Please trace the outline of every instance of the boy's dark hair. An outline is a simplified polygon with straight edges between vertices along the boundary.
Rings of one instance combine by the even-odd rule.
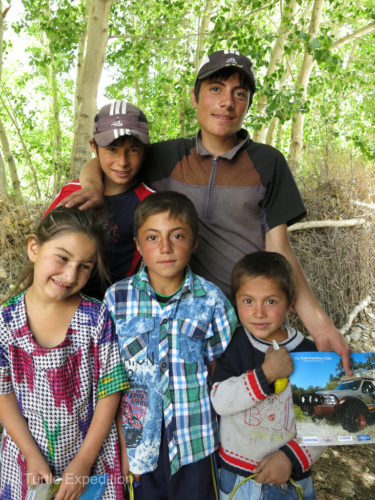
[[[249,90],[249,108],[252,103],[253,95],[252,87],[252,83],[249,76],[247,75],[241,70],[235,67],[226,67],[228,68],[223,68],[210,75],[206,78],[202,79],[196,79],[194,87],[194,93],[197,103],[199,100],[199,94],[202,82],[207,81],[225,81],[229,79],[232,75],[238,73],[240,86],[244,88]]]
[[[293,303],[295,296],[295,283],[293,270],[287,259],[282,255],[276,252],[259,251],[246,255],[236,263],[232,271],[231,282],[233,299],[241,285],[243,278],[249,278],[264,277],[273,281],[285,294],[289,305]]]
[[[138,139],[132,135],[124,135],[119,137],[113,141],[107,146],[104,147],[107,148],[111,146],[121,146],[126,143],[130,138],[131,140],[131,146],[143,148],[144,152],[148,149],[146,144],[143,143]],[[96,151],[97,156],[98,154],[98,148],[99,146],[95,140],[94,136],[92,139],[91,139]]]
[[[99,218],[91,210],[81,211],[77,207],[69,208],[60,206],[51,211],[41,220],[36,228],[32,233],[41,245],[53,239],[66,233],[81,233],[89,237],[95,242],[97,251],[96,256],[96,268],[100,278],[103,283],[110,280],[104,264],[104,247],[106,236],[104,226],[104,222]],[[34,274],[34,265],[29,260],[24,267],[12,292],[12,296],[18,294],[30,287],[33,282]]]
[[[169,212],[170,216],[182,219],[185,222],[189,225],[195,239],[198,235],[199,231],[199,220],[197,212],[194,205],[188,197],[180,193],[173,191],[163,191],[161,192],[153,193],[142,201],[138,206],[135,212],[134,219],[134,233],[135,237],[138,237],[138,232],[140,228],[150,216],[165,212]]]

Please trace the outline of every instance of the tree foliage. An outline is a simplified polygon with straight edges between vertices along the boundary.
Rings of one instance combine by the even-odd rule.
[[[288,153],[293,135],[292,126],[298,116],[302,116],[304,125],[300,132],[300,149],[302,153],[296,164],[304,169],[303,150],[349,151],[370,163],[375,157],[375,122],[375,74],[373,70],[375,57],[375,0],[324,0],[320,22],[316,30],[311,30],[315,2],[311,0],[206,0],[186,2],[179,0],[142,1],[130,0],[126,2],[112,2],[110,8],[107,46],[102,77],[104,82],[99,100],[100,106],[108,100],[124,98],[142,108],[148,117],[153,141],[194,134],[198,128],[191,100],[191,89],[197,69],[204,55],[219,48],[240,50],[253,60],[256,73],[257,92],[245,124],[256,139],[268,142]],[[79,169],[81,160],[71,156],[79,107],[77,103],[77,81],[87,56],[87,19],[94,0],[22,0],[23,11],[10,17],[14,5],[8,0],[2,0],[3,23],[2,64],[0,87],[0,118],[9,143],[9,153],[1,145],[0,168],[2,189],[13,195],[17,186],[7,158],[13,157],[24,196],[36,198],[39,189],[42,197],[51,196],[63,181],[71,176],[73,168]],[[313,62],[308,75],[304,73],[303,64],[307,57]],[[91,128],[86,123],[84,134],[91,135]]]

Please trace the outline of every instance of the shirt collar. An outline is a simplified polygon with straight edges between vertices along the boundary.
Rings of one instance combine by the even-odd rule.
[[[224,158],[230,160],[234,157],[236,153],[250,141],[250,138],[248,133],[245,129],[241,129],[237,134],[237,135],[240,140],[238,144],[228,151],[218,156],[220,158]],[[207,155],[210,156],[214,156],[203,146],[201,138],[201,131],[199,131],[196,137],[196,150],[198,154],[203,156]]]
[[[206,295],[206,293],[200,282],[198,278],[191,270],[189,266],[187,266],[186,271],[184,283],[181,289],[174,297],[178,298],[184,293],[193,293],[195,297],[198,297]],[[138,289],[148,291],[149,294],[154,293],[152,288],[149,282],[147,271],[147,267],[145,265],[134,277],[133,286]]]
[[[302,334],[293,328],[286,326],[286,328],[288,335],[287,339],[279,343],[279,346],[283,346],[289,351],[296,348],[303,339]],[[266,341],[258,338],[254,336],[244,327],[243,327],[248,338],[253,347],[262,352],[265,353],[272,344],[272,343]]]

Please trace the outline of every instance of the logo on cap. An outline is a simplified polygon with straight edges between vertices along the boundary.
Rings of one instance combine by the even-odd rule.
[[[112,123],[111,126],[114,127],[122,127],[123,125],[124,124],[120,121],[116,121]]]
[[[238,64],[237,60],[234,58],[232,57],[226,60],[226,64]]]

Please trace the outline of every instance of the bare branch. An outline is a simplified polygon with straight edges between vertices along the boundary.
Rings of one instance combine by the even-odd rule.
[[[340,220],[328,220],[314,221],[310,221],[299,223],[294,224],[288,228],[288,232],[291,232],[303,229],[323,228],[328,227],[349,227],[359,225],[363,225],[367,223],[366,219],[362,218],[352,218],[354,219]]]
[[[356,316],[363,310],[371,303],[371,296],[367,295],[364,300],[357,304],[349,315],[345,324],[340,328],[340,332],[345,335],[349,330]]]
[[[330,50],[334,50],[351,41],[366,35],[375,31],[375,22],[374,22],[350,34],[349,34],[333,43],[331,47],[330,46]]]

